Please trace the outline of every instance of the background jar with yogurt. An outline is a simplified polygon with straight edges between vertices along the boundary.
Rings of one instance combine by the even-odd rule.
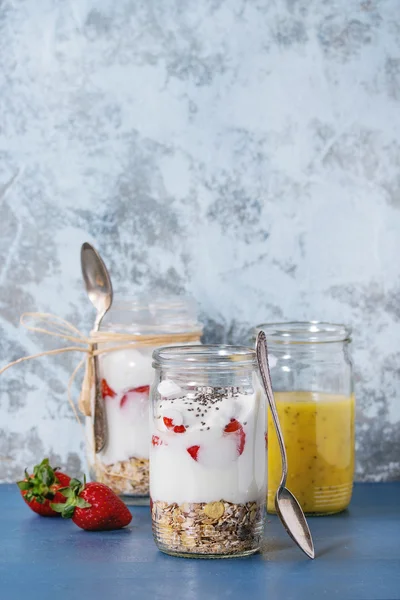
[[[107,444],[102,452],[94,455],[92,442],[93,425],[90,417],[87,424],[88,456],[91,478],[109,485],[117,493],[124,496],[124,500],[129,503],[148,503],[149,489],[149,448],[150,444],[149,421],[149,391],[154,375],[152,364],[152,353],[156,347],[153,342],[149,342],[149,337],[158,340],[157,345],[182,344],[182,339],[187,339],[191,344],[198,342],[203,331],[197,320],[197,308],[193,299],[185,297],[169,297],[164,299],[152,300],[147,299],[116,301],[102,323],[101,331],[140,336],[136,341],[127,343],[122,349],[99,355],[99,374],[106,413],[108,434]],[[109,346],[120,346],[121,342],[110,342]],[[105,349],[104,343],[99,349]]]
[[[332,514],[344,510],[350,503],[353,484],[355,434],[355,401],[353,391],[352,365],[349,356],[350,330],[342,325],[318,322],[294,322],[257,325],[256,332],[263,330],[267,336],[272,383],[288,458],[288,474],[287,487],[295,494],[305,513],[312,515]],[[278,443],[270,414],[268,410],[269,431],[268,440],[268,512],[275,512],[274,499],[281,475],[281,461]]]
[[[153,353],[156,375],[152,389],[150,490],[153,531],[155,541],[160,550],[173,555],[213,557],[244,556],[258,551],[262,534],[266,491],[266,404],[259,382],[255,351],[241,346],[188,346],[171,348],[160,348]]]

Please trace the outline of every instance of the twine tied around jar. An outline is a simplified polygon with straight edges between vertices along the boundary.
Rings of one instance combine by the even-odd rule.
[[[91,332],[89,336],[85,336],[71,323],[51,313],[27,312],[21,315],[20,324],[31,332],[42,333],[75,344],[23,357],[11,362],[0,369],[0,375],[11,367],[22,362],[36,358],[70,352],[78,352],[86,354],[73,371],[69,379],[67,390],[68,400],[78,422],[81,422],[73,401],[71,397],[71,387],[80,369],[85,365],[85,372],[78,403],[79,410],[85,416],[91,416],[92,392],[94,385],[93,357],[124,349],[128,343],[138,347],[161,346],[170,344],[194,342],[198,341],[202,333],[201,329],[188,332],[140,335],[142,334],[107,332]],[[36,325],[28,324],[30,318]]]

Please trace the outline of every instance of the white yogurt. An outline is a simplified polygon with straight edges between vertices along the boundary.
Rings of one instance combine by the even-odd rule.
[[[233,395],[207,401],[199,399],[199,394],[193,393],[178,397],[162,397],[156,406],[152,432],[152,444],[150,452],[150,491],[153,501],[162,501],[170,503],[225,501],[240,503],[259,500],[264,501],[266,492],[266,468],[265,431],[266,427],[265,400],[259,389],[255,393],[247,394],[234,391]],[[161,382],[158,392],[163,390]]]
[[[112,464],[116,462],[128,460],[132,457],[141,458],[149,458],[149,398],[148,392],[138,392],[132,391],[138,388],[151,385],[154,375],[152,367],[152,349],[144,348],[129,348],[101,355],[99,362],[100,377],[105,380],[115,396],[106,396],[104,401],[106,410],[108,430],[108,444],[100,456],[103,464]]]

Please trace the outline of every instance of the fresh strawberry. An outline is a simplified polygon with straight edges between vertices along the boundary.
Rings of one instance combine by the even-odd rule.
[[[194,460],[197,461],[198,454],[200,447],[199,445],[195,445],[188,448],[187,447],[187,451]]]
[[[61,493],[65,496],[66,502],[63,504],[52,503],[51,507],[65,518],[71,518],[76,525],[84,530],[91,531],[116,530],[126,526],[132,521],[132,516],[129,510],[122,500],[105,484],[94,482],[86,483],[86,480],[82,483],[76,479],[72,479],[68,487],[63,489]]]
[[[186,428],[183,424],[181,425],[174,425],[173,418],[163,417],[163,421],[168,430],[172,430],[176,433],[184,433],[186,432]]]
[[[237,447],[239,457],[243,452],[245,444],[246,435],[241,424],[236,419],[232,418],[229,422],[224,429],[224,434],[235,433],[238,437],[238,442]]]
[[[31,475],[25,469],[25,479],[17,483],[23,498],[27,505],[36,513],[42,516],[55,517],[59,516],[58,512],[54,511],[50,505],[51,501],[61,503],[65,502],[65,498],[58,490],[70,484],[70,477],[57,469],[59,468],[52,468],[49,463],[49,459],[45,458],[40,464],[35,466]]]
[[[120,404],[121,409],[127,402],[131,394],[144,394],[148,396],[149,395],[150,387],[149,385],[144,385],[134,388],[133,388],[124,393],[124,394],[121,399]]]
[[[114,398],[116,396],[116,392],[108,385],[107,381],[103,378],[101,381],[101,391],[103,399],[104,399],[108,397]]]

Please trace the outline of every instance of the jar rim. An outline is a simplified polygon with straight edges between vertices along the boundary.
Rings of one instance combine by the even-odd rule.
[[[348,342],[351,338],[351,328],[343,324],[312,320],[314,321],[302,321],[282,322],[266,323],[257,325],[254,329],[255,337],[260,330],[264,331],[269,345],[280,344],[317,344],[340,342]]]
[[[255,351],[247,346],[237,345],[212,344],[208,345],[198,345],[166,346],[158,348],[153,351],[153,367],[167,366],[194,369],[221,368],[227,368],[231,369],[240,368],[249,368],[255,366],[257,363]]]

